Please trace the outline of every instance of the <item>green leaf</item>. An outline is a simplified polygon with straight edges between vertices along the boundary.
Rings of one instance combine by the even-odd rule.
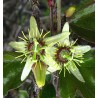
[[[94,80],[95,74],[95,66],[94,55],[94,51],[91,51],[87,52],[84,56],[84,63],[80,65],[82,66],[80,67],[79,68],[80,72],[82,75],[85,81],[85,83],[83,83],[77,80],[73,75],[68,73],[67,71],[66,73],[66,77],[63,76],[63,71],[60,75],[60,89],[61,97],[64,98],[74,98],[75,94],[76,94],[76,90],[79,90],[84,97],[85,98],[95,98],[95,84]]]
[[[27,92],[28,91],[23,90],[19,90],[19,98],[29,98],[29,96]]]
[[[85,63],[84,64],[82,64],[82,66],[80,67],[80,71],[82,75],[84,77],[84,79],[87,82],[85,83],[87,87],[89,87],[89,89],[93,96],[95,91],[95,58],[94,58],[94,55],[95,54],[94,51],[91,51],[85,54]],[[90,95],[89,95],[90,93],[87,93],[88,94],[88,97],[85,97],[88,98],[89,97],[89,98],[91,98],[91,97],[89,97]],[[92,98],[95,98],[92,96]],[[85,94],[85,93],[84,94]],[[85,95],[86,96],[86,95]]]
[[[20,61],[21,63],[21,59],[15,59],[16,56],[20,54],[18,54],[13,52],[5,52],[3,58],[4,59],[3,62],[3,91],[4,95],[7,94],[8,90],[13,89],[19,87],[22,83],[20,79],[23,67],[24,67],[24,63],[21,64]]]
[[[49,84],[46,84],[43,88],[40,93],[40,98],[56,98],[56,92],[54,87],[51,83],[47,83]]]
[[[51,74],[50,74],[46,75],[46,77],[45,84],[49,83],[51,80]]]
[[[77,5],[77,11],[83,9],[85,7],[86,7],[95,2],[94,0],[81,0],[80,4]]]
[[[77,9],[76,14],[75,12],[71,20],[70,21],[70,26],[72,30],[73,31],[80,36],[85,39],[89,41],[90,41],[94,42],[95,40],[95,4],[94,3],[88,4],[88,3],[82,6],[81,2],[80,4],[82,7]]]

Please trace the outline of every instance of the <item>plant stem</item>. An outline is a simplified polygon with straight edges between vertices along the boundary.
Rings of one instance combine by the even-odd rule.
[[[57,32],[61,32],[61,0],[56,0],[57,8]],[[56,91],[56,98],[62,98],[60,97],[60,93],[59,90],[60,92],[59,87],[59,77],[58,79],[56,76],[55,80],[55,82],[53,78],[53,83],[55,87]],[[58,76],[58,72],[55,72],[55,75]]]
[[[57,0],[56,3],[57,1],[57,32],[60,32],[61,30],[61,0]]]
[[[50,30],[52,36],[53,34],[53,7],[51,5],[50,10]]]

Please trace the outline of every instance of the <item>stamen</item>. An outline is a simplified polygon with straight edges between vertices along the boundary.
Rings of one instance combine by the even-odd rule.
[[[28,34],[30,32],[29,28],[28,30]]]
[[[51,46],[55,44],[52,42],[47,46]]]
[[[28,51],[23,54],[28,54],[34,51],[32,50],[33,51]]]
[[[23,40],[23,41],[28,42],[26,40],[19,36],[17,37]]]
[[[25,39],[28,40],[28,39],[25,35],[23,31],[22,32],[22,33]]]
[[[57,43],[58,47],[62,46],[61,45],[60,42]]]
[[[25,58],[20,62],[22,63],[27,57],[23,57]]]
[[[30,30],[28,28],[28,33],[30,37]]]
[[[21,57],[25,55],[23,54],[21,55],[20,55],[14,58],[16,58],[16,59]]]
[[[82,58],[84,56],[82,55],[78,55],[74,57],[78,58]]]
[[[59,72],[59,75],[61,73],[62,69],[62,67]]]
[[[79,63],[83,62],[83,61],[76,59],[72,59],[75,61],[79,62]]]
[[[65,78],[65,73],[66,69],[64,66],[64,76]]]
[[[66,68],[70,74],[70,71],[67,67],[66,65]],[[69,66],[70,66],[70,65],[69,64]]]
[[[30,33],[30,30],[28,28],[29,40],[31,35]]]
[[[69,64],[67,63],[63,65],[65,66],[63,67],[65,67]]]
[[[43,46],[43,47],[38,50],[46,49],[46,46]]]
[[[72,53],[72,61],[73,59],[74,53],[73,55]]]
[[[74,43],[76,43],[78,39],[77,39],[70,45],[72,46],[76,44]]]
[[[77,65],[82,66],[78,63],[80,62],[78,62],[74,60],[74,61]]]
[[[46,34],[45,33],[43,37],[44,39],[46,35],[50,33],[50,31],[48,32]]]
[[[43,33],[43,28],[40,35],[41,38]]]
[[[23,51],[14,51],[18,53],[23,53]]]
[[[25,56],[33,51],[28,51],[30,52],[25,52],[25,53],[19,56],[18,56],[14,58],[19,58],[23,56]]]

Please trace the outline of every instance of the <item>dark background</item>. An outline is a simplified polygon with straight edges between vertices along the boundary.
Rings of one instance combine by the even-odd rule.
[[[40,24],[41,24],[40,28],[42,28],[46,31],[49,30],[49,24],[48,20],[49,16],[49,8],[48,3],[47,1],[49,0],[39,0],[37,3],[36,0],[31,0],[33,1],[27,0],[3,0],[3,46],[4,46],[3,50],[6,51],[10,51],[13,49],[8,46],[8,43],[13,40],[18,40],[17,37],[17,36],[21,36],[21,31],[23,30],[26,35],[29,27],[29,19],[32,14],[36,16],[40,17]],[[64,14],[66,7],[67,9],[70,5],[79,4],[80,0],[62,0],[62,14]]]

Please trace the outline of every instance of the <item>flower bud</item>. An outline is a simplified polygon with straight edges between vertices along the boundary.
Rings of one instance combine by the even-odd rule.
[[[77,9],[74,7],[69,7],[65,13],[66,18],[67,17],[71,17],[75,11]]]

